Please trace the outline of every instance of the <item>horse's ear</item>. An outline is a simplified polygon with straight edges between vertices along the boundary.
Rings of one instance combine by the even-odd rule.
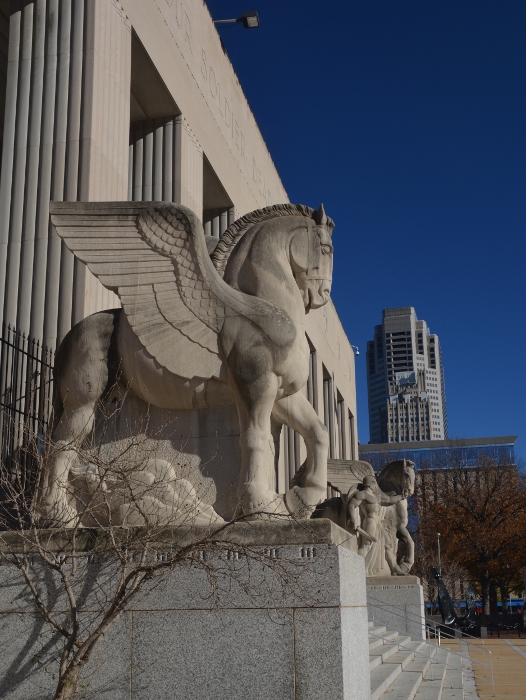
[[[317,224],[321,226],[326,226],[328,222],[328,219],[325,213],[323,205],[321,203],[318,209],[315,213],[314,215],[314,219]]]

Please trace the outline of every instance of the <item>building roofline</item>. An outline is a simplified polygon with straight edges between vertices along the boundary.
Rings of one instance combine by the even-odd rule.
[[[385,452],[407,450],[424,450],[435,449],[443,447],[462,447],[467,446],[472,447],[476,446],[514,444],[517,440],[519,436],[502,436],[498,437],[470,438],[441,440],[391,443],[371,444],[359,444],[359,452]]]

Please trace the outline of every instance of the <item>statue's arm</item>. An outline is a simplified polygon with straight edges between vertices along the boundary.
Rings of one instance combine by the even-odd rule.
[[[406,497],[403,495],[397,495],[391,496],[380,491],[380,505],[385,506],[392,505],[397,503],[402,500]]]

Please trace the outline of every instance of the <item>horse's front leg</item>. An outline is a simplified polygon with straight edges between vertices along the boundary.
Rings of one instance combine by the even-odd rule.
[[[404,574],[410,570],[414,563],[415,558],[414,551],[414,542],[407,528],[408,522],[408,515],[407,500],[402,500],[396,504],[396,533],[397,539],[402,541],[405,546],[405,551],[401,565],[404,570]]]
[[[285,502],[290,512],[301,517],[309,517],[317,505],[326,497],[327,485],[327,463],[329,447],[329,438],[326,426],[321,422],[312,406],[302,393],[298,392],[290,396],[277,400],[274,405],[273,415],[301,435],[305,441],[307,452],[306,466],[300,484],[293,487],[285,494]]]
[[[242,459],[237,494],[239,503],[244,514],[258,518],[263,518],[275,515],[286,515],[288,512],[283,502],[283,498],[278,495],[275,489],[275,473],[274,456],[271,447],[272,438],[271,429],[271,415],[278,387],[278,378],[270,372],[248,384],[229,381],[235,395],[240,427],[240,443]]]
[[[401,565],[405,573],[408,573],[412,567],[415,559],[414,550],[414,542],[406,527],[400,526],[397,530],[397,538],[403,542],[405,546],[405,553]]]

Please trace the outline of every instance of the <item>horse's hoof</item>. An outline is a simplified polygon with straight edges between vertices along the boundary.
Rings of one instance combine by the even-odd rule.
[[[44,502],[37,506],[34,519],[39,528],[71,528],[76,525],[77,515],[76,511],[69,506],[65,506],[62,504],[50,504]]]
[[[242,508],[244,515],[243,520],[273,520],[277,518],[282,518],[289,515],[283,496],[273,492],[269,492],[266,497],[261,498],[261,494],[257,499],[246,499],[242,504]]]
[[[284,499],[286,505],[289,513],[299,519],[306,519],[310,518],[321,499],[319,489],[311,487],[304,487],[294,486],[285,494]]]

